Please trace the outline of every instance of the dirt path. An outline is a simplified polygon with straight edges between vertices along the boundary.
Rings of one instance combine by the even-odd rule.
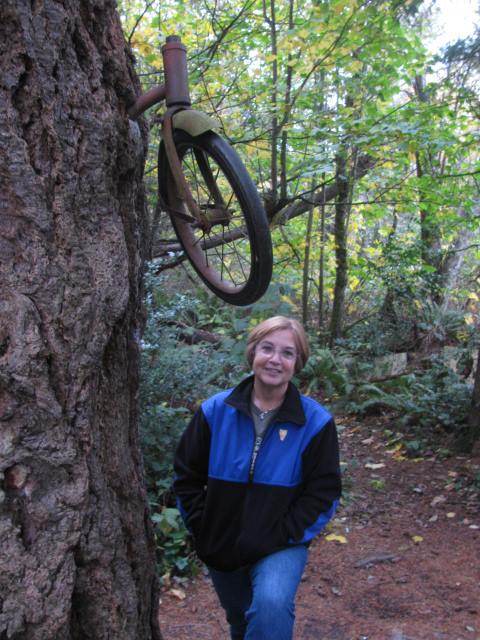
[[[432,454],[416,461],[404,457],[400,440],[385,436],[384,427],[394,431],[394,426],[377,421],[361,427],[346,421],[339,427],[343,460],[345,465],[345,502],[326,537],[322,537],[312,545],[309,562],[297,598],[297,614],[295,640],[480,640],[480,458],[450,457],[444,460]],[[222,612],[207,578],[201,576],[174,594],[167,591],[162,594],[161,621],[164,640],[226,640],[230,637]]]

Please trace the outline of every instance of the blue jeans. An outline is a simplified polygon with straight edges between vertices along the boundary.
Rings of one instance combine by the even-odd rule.
[[[308,551],[304,545],[297,545],[265,557],[253,565],[231,572],[222,572],[209,568],[210,575],[221,604],[226,612],[227,620],[230,626],[232,640],[292,640],[295,615],[294,601],[307,559]]]

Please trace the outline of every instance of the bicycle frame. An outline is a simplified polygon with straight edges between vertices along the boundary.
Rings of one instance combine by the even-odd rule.
[[[129,112],[129,118],[135,119],[153,105],[164,100],[166,101],[167,110],[162,117],[162,135],[166,153],[178,195],[186,204],[191,216],[179,211],[169,209],[169,213],[176,215],[189,222],[195,222],[208,234],[212,225],[212,211],[208,216],[200,210],[192,194],[183,172],[182,165],[175,146],[173,135],[174,126],[173,119],[178,112],[188,110],[201,115],[191,109],[191,102],[189,92],[186,47],[182,44],[179,36],[168,36],[161,50],[163,59],[164,67],[165,84],[153,88],[139,97]],[[211,172],[207,172],[206,178],[209,182],[212,189],[216,189],[215,180]],[[204,131],[215,127],[215,122],[211,119]]]

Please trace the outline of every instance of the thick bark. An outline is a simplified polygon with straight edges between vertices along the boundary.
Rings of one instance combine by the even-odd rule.
[[[137,125],[130,127],[126,111],[137,88],[113,0],[2,0],[0,11],[0,196],[0,595],[0,637],[31,640],[110,638],[142,640],[159,637],[154,605],[157,601],[153,536],[149,522],[137,428],[138,345],[141,273],[148,232],[141,175],[146,142]]]

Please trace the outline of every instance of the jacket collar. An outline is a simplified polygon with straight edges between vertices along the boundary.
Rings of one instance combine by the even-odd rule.
[[[299,391],[293,383],[289,382],[286,394],[283,402],[274,419],[276,422],[292,422],[301,426],[305,425],[306,419],[301,400]],[[253,374],[238,384],[226,398],[225,403],[250,416],[250,404],[254,378]]]

